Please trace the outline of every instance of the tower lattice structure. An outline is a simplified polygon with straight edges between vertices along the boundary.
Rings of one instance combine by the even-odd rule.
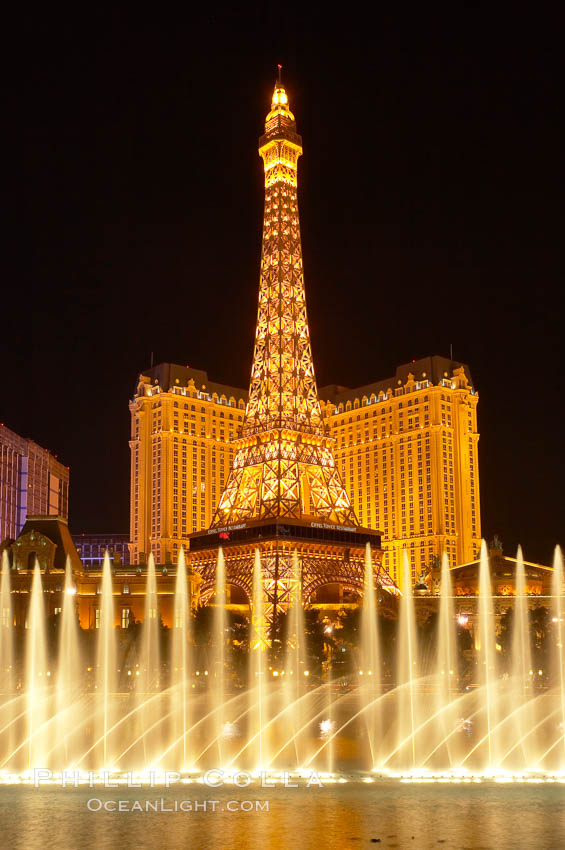
[[[367,543],[371,549],[375,581],[389,598],[399,592],[381,563],[381,533],[360,526],[334,459],[334,443],[324,424],[316,384],[307,317],[297,195],[297,164],[303,146],[279,76],[258,148],[265,169],[265,199],[258,313],[249,395],[240,437],[233,444],[235,450],[232,468],[209,530],[191,535],[188,562],[203,578],[201,598],[205,600],[213,594],[219,548],[223,548],[227,583],[241,589],[252,601],[255,552],[260,550],[262,607],[267,624],[275,623],[278,611],[288,609],[296,595],[296,561],[298,557],[302,599],[308,603],[324,585],[339,585],[343,592],[363,593]]]
[[[297,193],[297,163],[303,149],[285,89],[279,80],[275,86],[264,134],[259,141],[259,153],[263,160],[265,173],[265,195],[258,314],[248,403],[240,440],[236,444],[233,467],[213,519],[212,527],[277,517],[299,519],[316,517],[332,523],[359,525],[335,462],[333,439],[329,437],[323,421],[317,390],[307,316]]]

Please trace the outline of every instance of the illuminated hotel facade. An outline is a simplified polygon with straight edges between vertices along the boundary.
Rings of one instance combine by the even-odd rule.
[[[173,364],[161,364],[139,375],[135,397],[130,404],[131,420],[130,554],[131,564],[144,563],[151,551],[157,563],[176,562],[180,545],[188,546],[188,535],[210,525],[217,503],[227,481],[234,454],[231,442],[237,437],[243,421],[247,394],[242,390],[208,381],[207,372]]]
[[[435,557],[447,552],[451,566],[474,560],[481,540],[477,414],[478,397],[467,365],[434,355],[397,368],[395,376],[357,389],[332,386],[318,390],[325,422],[335,442],[336,462],[361,525],[383,531],[383,563],[393,578],[400,581],[402,549],[407,549],[414,581],[433,564]],[[152,550],[157,563],[175,562],[180,545],[188,546],[189,534],[209,527],[233,461],[233,441],[240,433],[247,400],[247,391],[208,381],[207,372],[172,364],[161,364],[140,375],[135,396],[131,403],[131,491],[130,550],[132,563],[143,563]]]
[[[467,366],[439,356],[432,356],[398,367],[394,377],[352,390],[341,387],[327,387],[320,391],[326,422],[336,443],[336,461],[360,522],[383,532],[384,565],[397,581],[401,578],[402,551],[407,550],[414,582],[422,572],[428,572],[437,557],[446,551],[451,567],[474,560],[478,555],[481,540],[477,414],[478,397]]]

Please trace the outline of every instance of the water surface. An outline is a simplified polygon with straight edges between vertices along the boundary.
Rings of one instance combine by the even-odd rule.
[[[408,848],[452,848],[462,850],[534,848],[538,850],[565,848],[565,790],[563,785],[405,785],[385,781],[367,785],[355,782],[337,787],[288,789],[234,788],[205,789],[201,787],[122,789],[0,788],[0,827],[1,847],[31,850],[42,847],[72,849],[83,848],[155,848],[171,850],[194,848],[201,850],[260,848],[272,850],[310,850],[321,848],[360,848],[372,846]],[[87,801],[94,798],[103,802],[123,800],[128,807],[136,800],[163,801],[166,808],[173,808],[175,800],[207,801],[207,811],[177,812],[88,812]],[[228,803],[257,800],[270,811],[228,811]]]

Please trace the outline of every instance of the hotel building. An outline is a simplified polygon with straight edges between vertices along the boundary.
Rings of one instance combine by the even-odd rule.
[[[360,523],[383,532],[383,563],[393,578],[401,582],[403,550],[407,550],[414,582],[445,550],[451,566],[471,561],[478,555],[481,538],[478,464],[477,395],[467,366],[439,356],[432,356],[398,367],[394,377],[352,390],[341,387],[327,387],[320,390],[326,421],[336,442],[336,460]]]
[[[58,461],[47,449],[43,449],[32,440],[18,435],[0,423],[0,541],[17,538],[23,527],[28,515],[56,515],[68,519],[69,468]]]
[[[130,556],[132,564],[144,563],[152,551],[157,564],[175,562],[181,544],[188,548],[188,535],[210,525],[217,502],[223,490],[235,454],[230,442],[237,437],[244,415],[247,393],[242,390],[209,381],[206,372],[172,364],[161,364],[140,374],[135,397],[130,404],[131,420],[131,440]]]
[[[452,566],[474,560],[481,540],[478,467],[477,394],[467,365],[434,355],[397,368],[395,376],[357,389],[332,386],[319,389],[323,415],[335,445],[336,461],[360,523],[383,533],[383,565],[400,584],[402,550],[407,549],[414,581],[445,551]],[[206,372],[172,364],[161,364],[140,374],[135,396],[131,403],[131,490],[130,551],[132,564],[143,563],[151,550],[158,564],[175,562],[180,545],[187,546],[190,533],[209,527],[233,460],[231,441],[239,435],[248,395],[245,391],[209,381]]]

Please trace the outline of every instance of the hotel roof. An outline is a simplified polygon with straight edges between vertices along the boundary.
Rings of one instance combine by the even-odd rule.
[[[56,515],[36,515],[28,516],[17,540],[31,533],[42,535],[50,540],[56,546],[54,562],[54,569],[64,571],[66,567],[66,561],[69,556],[73,571],[81,572],[83,567],[65,519]]]
[[[471,389],[473,389],[473,383],[469,368],[466,364],[437,355],[416,360],[398,367],[393,377],[382,380],[353,389],[337,385],[330,385],[319,389],[319,396],[321,400],[337,404],[365,396],[369,397],[373,394],[377,395],[382,391],[393,390],[407,382],[409,375],[413,375],[415,381],[429,380],[433,385],[437,385],[446,377],[451,378],[455,369],[463,368]]]
[[[141,377],[149,378],[152,384],[158,384],[165,392],[177,387],[186,387],[192,380],[196,389],[212,395],[215,393],[219,396],[233,397],[237,400],[241,399],[246,401],[248,394],[245,390],[209,380],[207,371],[170,363],[161,363],[141,373]]]
[[[318,389],[318,393],[320,400],[337,404],[358,398],[392,390],[406,383],[411,373],[415,381],[428,380],[434,385],[438,385],[444,377],[452,378],[455,369],[463,368],[471,389],[475,389],[468,365],[439,355],[435,355],[415,360],[397,367],[394,376],[359,387],[353,388],[337,385],[329,385]],[[195,388],[211,395],[215,393],[219,396],[233,397],[237,400],[247,401],[248,395],[247,390],[211,381],[206,371],[171,363],[161,363],[142,372],[140,377],[149,378],[152,385],[158,384],[163,391],[169,391],[175,387],[186,387],[193,379]]]

